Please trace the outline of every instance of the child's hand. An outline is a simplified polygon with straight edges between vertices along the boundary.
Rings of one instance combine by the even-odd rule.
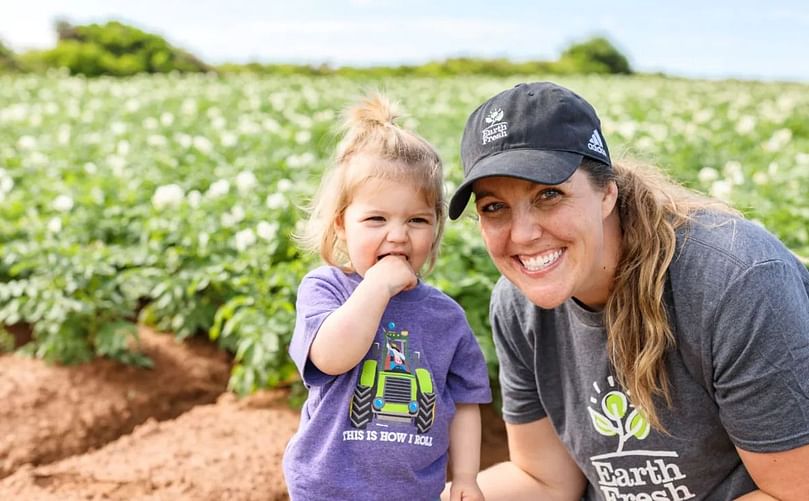
[[[386,255],[365,272],[364,280],[369,280],[377,283],[388,291],[391,297],[404,290],[408,290],[414,288],[418,282],[418,277],[405,257],[397,255]]]
[[[484,497],[482,492],[474,479],[470,480],[462,479],[453,479],[453,480],[450,486],[450,501],[484,501]]]

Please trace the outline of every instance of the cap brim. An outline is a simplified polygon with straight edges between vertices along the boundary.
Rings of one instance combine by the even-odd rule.
[[[551,150],[509,150],[486,157],[472,167],[462,184],[457,188],[450,201],[448,214],[450,219],[455,220],[462,214],[471,196],[472,184],[482,178],[496,176],[511,177],[531,181],[539,184],[554,185],[564,182],[572,175],[581,163],[584,156],[575,152]]]

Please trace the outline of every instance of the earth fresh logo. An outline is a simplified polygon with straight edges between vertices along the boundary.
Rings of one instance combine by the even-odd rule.
[[[487,115],[484,119],[485,123],[490,124],[482,130],[481,140],[483,145],[498,139],[505,138],[508,134],[508,122],[500,122],[503,119],[504,113],[501,108],[495,108],[487,114]]]
[[[602,397],[600,402],[600,412],[591,407],[587,407],[593,425],[597,432],[605,436],[617,436],[619,440],[616,452],[621,452],[627,440],[633,437],[641,441],[648,436],[650,429],[649,422],[641,409],[635,408],[629,411],[632,406],[624,393],[618,390],[611,390]],[[611,375],[608,379],[610,386],[614,386],[614,380]],[[599,403],[595,397],[591,397],[590,400],[594,405]],[[600,393],[598,386],[594,383],[595,390]]]
[[[503,119],[503,112],[501,108],[497,108],[492,110],[485,119],[485,123],[492,124],[498,122]]]
[[[672,459],[679,458],[676,451],[637,450],[625,450],[625,446],[630,440],[643,441],[649,437],[651,429],[648,419],[643,411],[631,404],[625,393],[617,388],[613,376],[608,376],[607,381],[608,387],[603,394],[598,382],[592,383],[596,394],[589,399],[592,406],[587,407],[593,428],[601,435],[609,437],[617,437],[618,441],[615,451],[593,456],[590,459],[596,474],[599,488],[607,501],[631,500],[684,501],[696,497],[685,483],[686,476]]]

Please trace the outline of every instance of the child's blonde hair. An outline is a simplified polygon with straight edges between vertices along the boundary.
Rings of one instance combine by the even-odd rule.
[[[429,272],[435,265],[444,228],[446,215],[442,163],[436,149],[418,134],[403,128],[394,123],[399,116],[396,105],[378,92],[346,110],[343,128],[343,138],[338,147],[333,167],[326,173],[310,207],[309,216],[303,231],[296,239],[302,248],[319,254],[325,263],[353,272],[344,242],[338,238],[337,223],[352,200],[353,194],[358,186],[371,179],[382,179],[391,181],[412,183],[434,209],[436,218],[436,230],[425,272]],[[351,161],[362,154],[377,157],[383,162],[364,162],[360,164]]]

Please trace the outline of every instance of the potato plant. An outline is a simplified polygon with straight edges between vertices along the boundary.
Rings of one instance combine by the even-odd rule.
[[[236,355],[230,387],[242,393],[291,381],[295,372],[285,352],[293,326],[296,289],[301,276],[318,261],[296,248],[290,237],[333,154],[342,109],[370,89],[380,89],[401,102],[408,115],[401,121],[435,143],[445,162],[449,192],[461,178],[458,147],[466,116],[487,97],[522,80],[553,79],[587,97],[599,111],[614,160],[633,156],[664,166],[672,176],[693,187],[729,201],[776,234],[800,256],[809,256],[809,86],[783,83],[690,81],[643,76],[546,76],[362,79],[327,77],[176,74],[90,79],[55,72],[45,75],[0,76],[0,325],[31,327],[32,340],[20,349],[48,360],[75,364],[100,355],[148,366],[149,360],[137,354],[136,320],[180,336],[207,335]],[[428,279],[461,302],[496,374],[487,318],[488,296],[497,274],[486,255],[471,215],[449,223],[440,261]],[[0,348],[12,349],[8,331],[0,328]]]

